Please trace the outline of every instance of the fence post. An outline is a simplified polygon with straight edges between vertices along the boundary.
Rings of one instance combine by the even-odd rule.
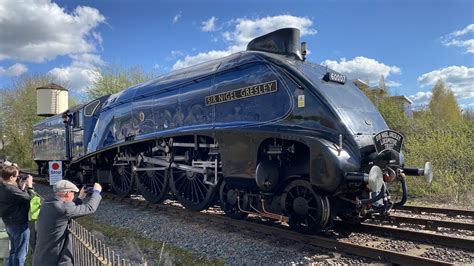
[[[116,252],[105,245],[104,243],[74,220],[72,220],[68,227],[71,239],[73,256],[74,258],[75,265],[86,266],[106,265],[109,266],[132,265],[132,262],[126,258],[122,258]],[[148,265],[146,259],[141,259],[143,260],[136,265]]]

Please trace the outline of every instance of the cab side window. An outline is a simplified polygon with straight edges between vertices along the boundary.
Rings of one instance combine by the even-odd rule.
[[[84,125],[83,113],[83,109],[76,111],[73,114],[73,128],[76,129],[82,129]]]

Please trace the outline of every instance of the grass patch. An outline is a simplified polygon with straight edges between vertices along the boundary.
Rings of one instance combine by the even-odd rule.
[[[199,256],[189,251],[165,244],[162,255],[161,260],[159,259],[164,242],[154,241],[142,236],[138,233],[132,230],[115,227],[104,223],[98,222],[90,216],[86,216],[76,219],[80,224],[95,235],[103,234],[103,237],[97,237],[100,239],[108,246],[112,249],[121,254],[121,256],[139,262],[141,258],[145,258],[149,265],[157,265],[160,260],[160,264],[173,265],[177,264],[180,265],[224,265],[225,261],[216,259],[210,260],[204,256]]]

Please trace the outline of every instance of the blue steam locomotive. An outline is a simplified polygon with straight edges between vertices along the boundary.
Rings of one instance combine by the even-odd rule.
[[[331,225],[336,215],[345,220],[360,220],[374,213],[387,213],[394,205],[403,205],[407,198],[405,174],[433,177],[429,162],[424,169],[405,168],[401,151],[403,135],[389,129],[380,114],[366,96],[343,75],[325,67],[305,61],[305,43],[299,44],[299,29],[285,28],[254,39],[247,45],[247,50],[227,57],[180,70],[70,109],[62,114],[51,117],[34,126],[34,156],[41,173],[48,172],[48,161],[61,160],[66,168],[65,177],[80,183],[98,182],[108,184],[119,195],[125,197],[138,190],[149,202],[158,203],[171,193],[186,208],[197,211],[203,210],[218,201],[226,214],[234,218],[243,218],[249,214],[286,221],[295,230],[306,233],[315,233]],[[402,200],[395,202],[391,199],[388,186],[399,182],[403,190]]]

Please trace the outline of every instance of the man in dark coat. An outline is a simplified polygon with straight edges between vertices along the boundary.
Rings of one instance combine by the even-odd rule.
[[[18,183],[19,171],[17,167],[11,165],[3,167],[1,175],[2,175],[2,182],[0,182],[0,213],[10,240],[10,255],[8,261],[8,265],[11,266],[24,265],[28,251],[28,244],[30,236],[30,231],[28,227],[28,216],[30,201],[33,195],[33,185],[32,176],[28,176],[25,181],[20,181],[20,186]]]
[[[61,180],[56,183],[53,188],[56,195],[52,198],[44,201],[37,222],[37,240],[33,260],[33,266],[40,266],[74,265],[71,237],[67,228],[69,221],[74,218],[94,213],[99,205],[101,198],[100,193],[102,189],[101,185],[97,183],[94,184],[92,195],[87,203],[82,204],[82,200],[86,197],[87,193],[84,188],[80,192],[79,197],[74,200],[74,192],[80,191],[74,184],[66,180]]]

